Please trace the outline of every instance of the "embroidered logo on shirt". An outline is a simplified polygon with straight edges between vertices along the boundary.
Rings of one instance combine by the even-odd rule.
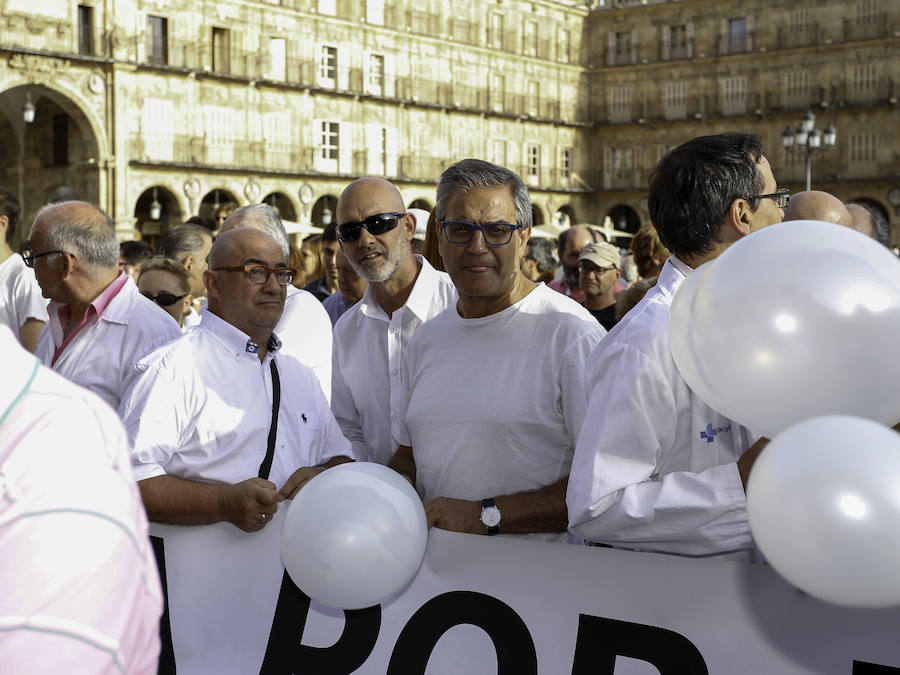
[[[713,443],[716,436],[720,433],[727,433],[731,431],[731,425],[715,428],[709,423],[708,423],[705,430],[700,432],[700,438],[705,440],[709,443]]]
[[[257,344],[252,340],[248,340],[246,344],[245,351],[254,354],[259,354],[259,348]]]
[[[301,418],[304,424],[308,423],[308,419],[305,413],[301,413]]]

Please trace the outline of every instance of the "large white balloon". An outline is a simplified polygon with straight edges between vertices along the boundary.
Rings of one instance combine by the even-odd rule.
[[[339,609],[358,609],[378,604],[403,590],[415,576],[424,557],[427,535],[427,523],[421,499],[406,479],[383,465],[360,462],[342,464],[324,471],[309,481],[292,500],[286,515],[282,533],[282,555],[285,566],[295,584],[306,594],[322,604]]]
[[[778,434],[756,460],[747,485],[748,518],[755,541],[771,565],[793,585],[820,599],[845,606],[878,607],[900,605],[900,434],[872,421],[846,416],[830,416],[808,419]]]
[[[685,369],[686,381],[695,391],[712,390],[710,405],[721,402],[721,411],[752,429],[770,436],[798,421],[819,415],[844,414],[868,418],[890,426],[900,421],[900,398],[897,394],[900,370],[897,346],[900,341],[900,263],[892,253],[872,239],[846,227],[814,221],[793,221],[771,226],[741,239],[717,258],[694,292],[687,327],[694,367]]]

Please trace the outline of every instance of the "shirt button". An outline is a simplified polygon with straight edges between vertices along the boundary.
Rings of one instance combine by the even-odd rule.
[[[397,375],[398,373],[398,369],[394,369],[391,371],[393,375]]]

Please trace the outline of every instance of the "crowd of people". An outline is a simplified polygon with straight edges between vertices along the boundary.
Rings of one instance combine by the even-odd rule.
[[[380,176],[355,179],[340,194],[334,224],[294,248],[275,209],[258,203],[216,214],[215,229],[192,221],[168,229],[155,251],[142,242],[119,242],[109,217],[94,205],[76,201],[48,204],[25,226],[14,195],[0,188],[0,320],[10,378],[0,391],[0,515],[47,513],[34,464],[49,475],[58,466],[79,489],[67,520],[43,514],[37,536],[24,525],[1,533],[3,579],[24,579],[27,555],[44,555],[35,538],[101,516],[120,525],[95,537],[109,540],[107,560],[96,555],[48,564],[34,584],[40,591],[56,573],[79,584],[78,564],[97,576],[132,559],[122,574],[109,574],[108,588],[127,588],[128,608],[93,607],[64,602],[56,649],[32,649],[43,632],[31,615],[42,599],[0,600],[0,619],[21,618],[0,643],[0,663],[66,663],[66,658],[126,665],[129,672],[148,672],[167,587],[189,585],[247,547],[278,547],[278,534],[257,539],[308,480],[340,462],[367,461],[388,465],[409,479],[422,498],[429,526],[471,534],[517,536],[688,556],[758,561],[746,514],[745,485],[755,459],[768,441],[707,405],[680,376],[668,346],[669,311],[675,292],[694,269],[758,229],[792,218],[840,223],[890,246],[885,220],[864,204],[848,205],[821,191],[789,196],[778,184],[757,135],[729,133],[693,139],[668,152],[653,172],[647,197],[651,224],[643,225],[624,252],[588,225],[570,226],[555,240],[535,235],[529,192],[518,174],[477,158],[454,162],[440,177],[432,214],[406,210],[399,188]],[[164,526],[220,526],[228,533],[201,566],[167,566]],[[185,627],[166,613],[162,616],[162,664],[173,664],[172,639]],[[247,569],[248,594],[280,581]],[[8,564],[15,536],[36,544]],[[11,249],[18,227],[29,227],[20,255]],[[148,561],[147,518],[160,575]],[[222,598],[201,596],[196,602],[219,608]],[[95,497],[117,486],[115,504]],[[217,613],[201,631],[216,636]]]

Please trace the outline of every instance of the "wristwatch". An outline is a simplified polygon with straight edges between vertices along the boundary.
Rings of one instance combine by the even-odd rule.
[[[493,498],[485,498],[482,502],[482,508],[480,518],[481,521],[487,529],[487,534],[492,536],[500,532],[499,524],[501,520],[501,513]]]

